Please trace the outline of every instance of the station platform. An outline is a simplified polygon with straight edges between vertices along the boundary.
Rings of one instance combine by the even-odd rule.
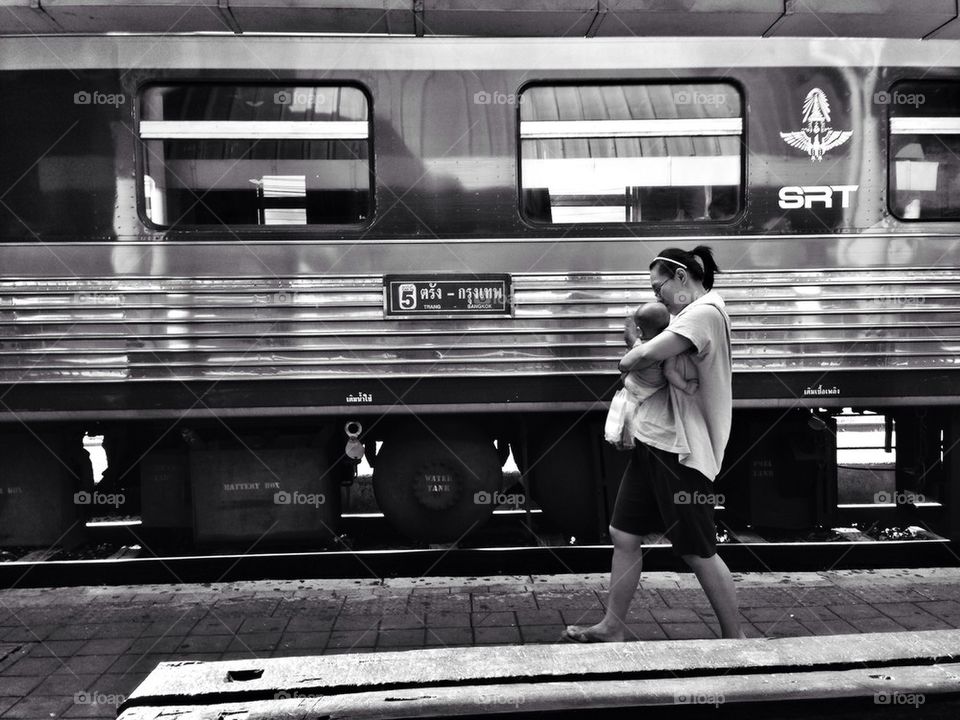
[[[0,718],[116,717],[117,708],[161,661],[206,661],[389,652],[426,648],[557,643],[564,625],[594,622],[602,614],[608,578],[607,574],[476,577],[260,581],[229,583],[0,590]],[[735,573],[745,631],[752,638],[960,629],[960,567],[786,573]],[[637,641],[702,640],[720,636],[716,620],[692,573],[653,572],[645,575],[631,610],[631,629]]]

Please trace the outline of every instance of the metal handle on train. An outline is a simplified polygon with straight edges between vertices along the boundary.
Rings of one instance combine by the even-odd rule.
[[[345,426],[345,432],[348,438],[345,448],[345,452],[346,456],[356,463],[360,462],[364,455],[364,444],[358,439],[362,431],[362,425],[356,421],[348,421]]]

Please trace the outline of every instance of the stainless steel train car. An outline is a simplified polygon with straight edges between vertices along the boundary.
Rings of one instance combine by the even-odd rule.
[[[723,478],[730,513],[753,525],[815,526],[837,519],[836,417],[844,408],[881,415],[896,452],[894,492],[926,499],[873,507],[960,536],[956,442],[960,442],[960,46],[952,39],[808,37],[561,37],[405,37],[386,35],[65,34],[61,31],[0,39],[0,432],[8,473],[0,482],[0,545],[54,541],[101,506],[142,517],[144,529],[180,529],[202,542],[304,539],[337,530],[339,490],[362,453],[373,467],[378,507],[402,533],[425,542],[455,542],[489,516],[510,450],[545,518],[579,539],[600,539],[623,460],[601,444],[599,426],[618,379],[624,317],[638,303],[652,300],[646,267],[663,247],[711,245],[724,272],[716,282],[733,317],[735,429]],[[103,482],[93,485],[81,445],[83,435],[102,435],[110,466]]]

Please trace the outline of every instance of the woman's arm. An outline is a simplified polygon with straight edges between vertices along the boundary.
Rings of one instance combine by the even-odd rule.
[[[644,368],[689,350],[693,345],[690,340],[668,330],[665,330],[654,338],[630,350],[624,355],[619,364],[620,373]]]
[[[693,394],[697,392],[700,383],[696,377],[689,379],[686,378],[679,368],[680,356],[674,356],[663,360],[663,374],[669,383],[680,390],[688,394]]]

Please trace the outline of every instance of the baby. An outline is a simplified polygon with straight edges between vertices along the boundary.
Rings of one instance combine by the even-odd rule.
[[[626,405],[611,427],[611,419],[608,415],[608,424],[604,431],[606,439],[620,449],[633,448],[634,440],[630,420],[640,404],[668,383],[686,393],[693,394],[698,390],[698,381],[695,377],[690,379],[684,376],[696,375],[696,371],[692,363],[686,361],[684,355],[678,355],[642,369],[625,373],[623,379],[625,392],[623,396]],[[668,327],[670,318],[668,310],[663,304],[654,302],[639,306],[632,315],[632,322],[627,322],[624,335],[629,348],[635,347],[636,343],[649,341]]]

